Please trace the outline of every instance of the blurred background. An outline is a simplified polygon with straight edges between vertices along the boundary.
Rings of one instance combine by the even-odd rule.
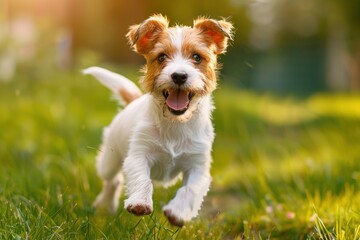
[[[221,76],[222,84],[257,90],[306,95],[321,91],[359,91],[360,84],[360,0],[304,0],[300,1],[286,0],[225,0],[221,1],[207,0],[195,0],[176,1],[156,0],[152,1],[142,0],[127,1],[123,0],[107,0],[103,1],[87,0],[0,0],[0,81],[11,81],[18,72],[26,73],[29,78],[58,70],[66,71],[86,67],[93,64],[110,64],[137,67],[144,62],[142,58],[131,51],[125,37],[129,26],[141,22],[151,14],[161,13],[169,17],[171,24],[179,23],[191,26],[193,19],[200,15],[214,18],[227,17],[234,23],[236,29],[234,41],[227,54],[220,58],[224,65]]]
[[[160,239],[261,239],[297,239],[360,239],[360,8],[360,0],[184,0],[180,1],[160,0],[0,0],[0,213],[0,239],[129,239],[150,239],[156,236]],[[172,24],[192,25],[193,19],[200,15],[218,19],[224,17],[233,22],[236,28],[234,41],[220,60],[223,64],[219,84],[220,90],[214,93],[216,109],[213,114],[216,136],[213,147],[212,187],[201,212],[202,216],[188,228],[174,232],[168,227],[160,209],[175,194],[176,186],[168,191],[154,191],[154,216],[140,221],[121,211],[114,217],[94,214],[91,205],[101,187],[101,182],[97,176],[94,161],[100,145],[102,128],[115,116],[117,102],[108,101],[110,92],[89,76],[83,76],[80,70],[93,65],[103,66],[137,81],[141,74],[138,70],[144,63],[143,58],[131,50],[125,37],[130,25],[140,23],[154,13],[166,14]]]

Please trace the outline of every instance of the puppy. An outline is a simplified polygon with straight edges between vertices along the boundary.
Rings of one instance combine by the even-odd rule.
[[[153,181],[160,182],[166,187],[183,178],[183,183],[172,200],[162,208],[171,225],[180,226],[197,216],[204,197],[208,192],[211,181],[210,170],[212,145],[214,137],[214,132],[211,120],[211,113],[214,108],[211,95],[217,84],[217,55],[225,53],[228,41],[232,39],[232,24],[224,20],[217,21],[212,19],[200,18],[194,21],[193,27],[183,26],[170,27],[167,18],[161,15],[153,15],[142,23],[130,27],[127,37],[134,51],[144,56],[146,60],[143,77],[140,82],[145,95],[131,81],[122,76],[98,67],[92,67],[84,70],[84,74],[91,74],[112,90],[120,99],[122,104],[126,106],[103,131],[103,144],[97,158],[97,173],[103,181],[103,189],[94,202],[94,207],[107,207],[110,212],[116,212],[125,176],[126,190],[125,210],[138,216],[150,214],[153,210]]]

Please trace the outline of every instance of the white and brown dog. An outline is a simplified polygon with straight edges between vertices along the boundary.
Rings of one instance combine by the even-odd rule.
[[[212,19],[200,18],[194,21],[194,27],[180,26],[169,27],[167,18],[161,15],[154,15],[138,25],[131,26],[127,37],[135,52],[144,56],[146,60],[141,86],[146,93],[142,95],[141,91],[129,80],[122,76],[98,67],[90,67],[83,72],[92,75],[118,95],[123,105],[127,105],[114,119],[108,128],[104,128],[102,148],[97,158],[97,171],[103,182],[103,189],[94,203],[95,207],[106,207],[112,212],[116,212],[125,174],[126,192],[125,209],[136,215],[147,215],[153,211],[153,180],[161,182],[167,187],[182,177],[184,183],[171,201],[162,210],[172,225],[181,226],[197,215],[211,182],[210,170],[212,145],[214,134],[211,118],[213,104],[211,94],[216,88],[217,66],[217,55],[226,52],[228,39],[232,39],[232,24],[224,20],[217,21]]]

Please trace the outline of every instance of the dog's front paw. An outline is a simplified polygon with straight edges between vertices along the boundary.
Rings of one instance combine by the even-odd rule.
[[[175,226],[180,227],[184,226],[185,222],[183,218],[182,220],[180,217],[173,215],[174,214],[170,211],[172,210],[167,209],[163,211],[165,216],[166,216],[168,220],[171,224]]]
[[[135,205],[130,205],[126,208],[128,212],[129,212],[138,216],[147,215],[149,215],[152,211],[151,206],[149,205],[137,204]]]
[[[190,221],[194,214],[190,207],[183,203],[179,204],[175,204],[174,200],[171,202],[163,208],[163,212],[166,217],[171,224],[178,227],[183,227],[186,222]]]
[[[144,201],[138,200],[129,199],[125,200],[125,209],[129,212],[138,216],[149,215],[153,210],[152,204]]]

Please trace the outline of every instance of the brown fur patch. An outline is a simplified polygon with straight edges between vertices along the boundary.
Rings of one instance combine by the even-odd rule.
[[[184,57],[192,60],[194,67],[198,69],[203,73],[205,77],[204,82],[205,80],[205,87],[204,92],[209,93],[216,89],[216,80],[217,76],[216,72],[217,68],[217,60],[216,55],[211,47],[206,42],[202,33],[197,29],[190,28],[186,31],[185,31],[183,43],[181,51]],[[197,63],[192,59],[194,54],[198,54],[201,58],[201,62]]]
[[[167,28],[169,23],[166,17],[159,15],[152,15],[149,19],[145,20],[142,24],[134,25],[129,28],[129,31],[126,36],[136,52],[143,55],[147,54],[153,47],[157,41],[161,33]]]
[[[126,90],[127,89],[120,88],[119,90],[119,94],[126,103],[127,104],[128,104],[141,96],[141,94],[139,93],[132,93]]]
[[[206,37],[206,41],[210,44],[214,44],[216,46],[216,50],[215,52],[216,54],[220,54],[225,53],[227,47],[228,39],[232,40],[233,33],[232,32],[233,28],[232,24],[224,20],[216,21],[217,20],[202,18],[201,17],[194,21],[194,28],[200,29],[205,37]]]
[[[163,68],[176,52],[176,48],[172,44],[169,36],[168,29],[159,35],[159,41],[155,44],[153,49],[149,53],[145,55],[146,62],[145,71],[145,76],[141,80],[141,85],[145,92],[150,92],[154,89],[154,82],[157,77],[160,73]],[[161,54],[165,54],[167,57],[163,63],[159,63],[158,58]]]

